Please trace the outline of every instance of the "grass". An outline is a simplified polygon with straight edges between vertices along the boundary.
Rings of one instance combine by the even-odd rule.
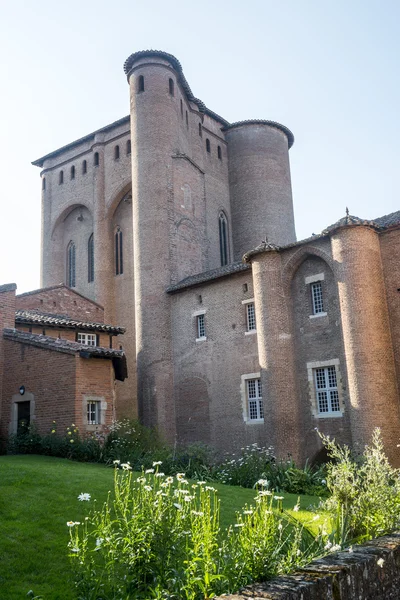
[[[68,460],[43,456],[19,455],[15,456],[0,456],[0,599],[5,600],[14,600],[25,597],[30,589],[44,600],[73,600],[74,596],[67,552],[69,536],[66,521],[81,521],[94,503],[80,502],[76,499],[81,492],[88,492],[99,505],[106,500],[108,492],[113,489],[113,469],[101,465],[72,462]],[[212,483],[221,501],[221,527],[225,528],[234,522],[236,512],[246,504],[251,504],[255,495],[253,490]],[[302,521],[310,521],[312,515],[306,510],[309,505],[318,502],[316,497],[302,496],[299,511],[293,514]],[[290,511],[297,502],[297,496],[284,493],[283,508]],[[315,530],[319,522],[314,525]]]

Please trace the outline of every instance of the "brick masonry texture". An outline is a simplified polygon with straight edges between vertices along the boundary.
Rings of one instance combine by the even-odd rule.
[[[246,587],[237,594],[220,596],[219,600],[243,600],[251,598],[258,600],[352,600],[359,598],[365,600],[395,600],[399,598],[400,575],[400,536],[397,532],[377,539],[360,546],[354,547],[353,553],[341,552],[312,562],[305,568],[289,576],[280,577],[267,582]],[[382,566],[377,563],[380,559],[384,560]]]
[[[399,417],[400,335],[400,211],[369,222],[348,214],[318,235],[296,243],[289,160],[293,136],[285,127],[270,121],[250,121],[230,124],[207,108],[193,94],[177,60],[164,52],[148,51],[133,54],[126,63],[130,97],[130,115],[34,162],[42,168],[42,284],[46,289],[17,297],[17,308],[55,312],[88,321],[102,321],[126,328],[124,337],[113,340],[114,347],[123,347],[128,362],[128,380],[116,383],[114,404],[117,417],[139,416],[145,424],[159,427],[171,443],[205,442],[224,450],[237,450],[248,443],[273,444],[280,457],[291,455],[300,461],[319,459],[322,449],[316,428],[344,443],[360,447],[369,440],[374,426],[381,425],[390,460],[400,465],[398,446]],[[319,412],[315,382],[315,368],[335,365],[340,411]],[[265,421],[249,423],[245,384],[247,375],[261,379]],[[76,288],[67,289],[66,252],[71,241],[76,245]],[[324,314],[313,315],[310,282],[321,275]],[[219,218],[222,213],[226,216],[228,265],[221,265]],[[257,330],[247,335],[245,301],[254,298]],[[116,231],[123,235],[123,272],[116,274]],[[88,239],[94,234],[94,282],[88,278]],[[196,340],[196,322],[199,311],[204,311],[207,340]]]

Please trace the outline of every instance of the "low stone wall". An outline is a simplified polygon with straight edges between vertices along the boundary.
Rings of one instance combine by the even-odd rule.
[[[221,596],[220,600],[245,600],[250,598],[254,600],[262,599],[277,600],[396,600],[400,598],[400,532],[379,538],[360,546],[355,546],[353,552],[339,552],[314,561],[304,568],[291,575],[276,578],[267,583],[248,586],[235,595]]]

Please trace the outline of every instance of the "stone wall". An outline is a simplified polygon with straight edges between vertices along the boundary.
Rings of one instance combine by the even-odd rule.
[[[353,552],[340,552],[312,562],[305,568],[298,571],[291,575],[276,578],[267,583],[262,583],[247,587],[237,594],[220,597],[226,600],[264,599],[271,600],[394,600],[399,598],[400,580],[400,532],[376,539],[361,546],[356,546]]]

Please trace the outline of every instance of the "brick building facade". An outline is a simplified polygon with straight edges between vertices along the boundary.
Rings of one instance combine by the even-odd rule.
[[[126,356],[115,338],[124,332],[123,328],[104,324],[102,307],[63,285],[59,285],[15,296],[16,284],[0,286],[0,440],[5,440],[9,435],[25,429],[29,424],[34,424],[39,433],[48,433],[56,424],[58,432],[63,432],[73,423],[83,434],[100,431],[115,419],[115,381],[126,379]]]
[[[273,445],[281,457],[290,453],[299,461],[316,458],[321,448],[316,428],[354,446],[365,444],[375,426],[381,426],[388,454],[398,464],[400,345],[400,302],[400,212],[368,222],[348,215],[319,235],[296,242],[288,151],[295,139],[289,129],[275,122],[262,120],[229,123],[194,97],[177,58],[160,51],[142,51],[129,56],[124,66],[130,88],[131,114],[32,163],[42,168],[42,285],[47,288],[61,282],[104,307],[104,319],[126,328],[123,345],[130,377],[116,388],[116,416],[139,416],[146,425],[158,425],[170,441],[187,442],[203,441],[225,451],[251,444]]]

